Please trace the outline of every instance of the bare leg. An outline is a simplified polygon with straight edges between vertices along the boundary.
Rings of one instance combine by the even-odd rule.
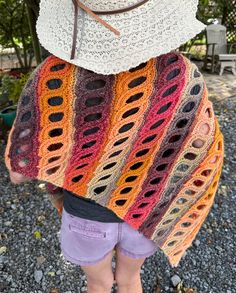
[[[94,265],[85,266],[81,266],[82,270],[85,272],[87,279],[87,293],[110,293],[113,285],[114,280],[114,276],[112,270],[112,260],[113,252],[111,251],[105,258],[105,259],[98,263]]]
[[[145,260],[145,258],[139,259],[134,259],[124,255],[118,251],[118,248],[116,251],[116,264],[115,275],[115,279],[117,283],[118,291],[118,293],[143,293],[140,272],[141,267]]]

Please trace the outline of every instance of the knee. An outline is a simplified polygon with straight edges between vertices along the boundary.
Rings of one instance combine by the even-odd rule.
[[[107,275],[101,278],[97,278],[93,276],[87,276],[87,281],[88,287],[95,289],[94,290],[94,291],[109,292],[111,289],[113,285],[114,281],[114,276],[112,275],[109,276]]]
[[[128,275],[124,272],[120,271],[116,271],[115,274],[115,280],[118,286],[121,287],[125,286],[129,286],[140,281],[141,276],[140,275],[140,270],[138,271],[131,275],[133,276]]]

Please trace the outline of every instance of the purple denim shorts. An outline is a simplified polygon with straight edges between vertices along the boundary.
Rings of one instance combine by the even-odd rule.
[[[151,240],[147,238],[141,233],[133,229],[131,226],[124,222],[120,223],[106,223],[97,221],[89,220],[72,215],[66,212],[63,207],[60,234],[60,244],[62,253],[66,260],[78,265],[92,265],[97,263],[106,257],[106,255],[116,247],[123,254],[131,258],[145,258],[154,254],[157,250],[156,244]]]

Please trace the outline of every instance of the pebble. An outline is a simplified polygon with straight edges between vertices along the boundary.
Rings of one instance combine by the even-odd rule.
[[[112,268],[115,269],[115,265],[116,266],[114,261],[113,263],[112,261]]]
[[[43,276],[43,274],[42,270],[35,270],[34,273],[34,278],[37,283],[41,283],[40,282]]]
[[[10,221],[6,221],[5,224],[5,226],[11,226],[12,224],[12,222]]]
[[[194,245],[198,247],[200,244],[200,242],[197,238],[197,240],[195,240],[194,244],[196,244]]]
[[[5,246],[1,246],[0,249],[0,255],[1,255],[7,252],[7,247]]]
[[[7,281],[10,282],[12,281],[12,276],[10,274],[7,278]]]
[[[171,281],[174,287],[176,287],[181,281],[180,277],[177,275],[175,275],[171,277]]]
[[[39,256],[38,258],[37,256],[37,263],[38,265],[42,265],[46,260],[47,259],[43,256]]]
[[[218,209],[219,205],[218,207],[218,204],[214,203],[216,204],[213,204],[213,208],[216,209]]]
[[[0,256],[0,264],[5,263],[7,260],[7,256],[1,255]]]

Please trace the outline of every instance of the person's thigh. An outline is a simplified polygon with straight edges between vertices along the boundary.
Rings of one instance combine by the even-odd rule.
[[[140,275],[140,270],[146,258],[139,258],[135,259],[125,255],[119,250],[117,248],[116,253],[116,260],[115,275],[115,279],[118,284],[128,284],[128,283],[133,281],[133,279],[139,277]]]
[[[60,235],[60,244],[62,253],[66,260],[78,265],[83,266],[95,265],[105,259],[113,250],[117,242],[117,223],[106,223],[84,219],[79,217],[74,216],[66,212],[63,207]]]
[[[94,287],[99,288],[100,288],[104,290],[104,292],[109,291],[110,291],[114,281],[114,275],[112,269],[112,263],[113,251],[110,251],[106,256],[106,257],[97,263],[92,265],[85,266],[81,266],[82,269],[86,275],[88,283],[88,287],[91,288],[91,293]]]

